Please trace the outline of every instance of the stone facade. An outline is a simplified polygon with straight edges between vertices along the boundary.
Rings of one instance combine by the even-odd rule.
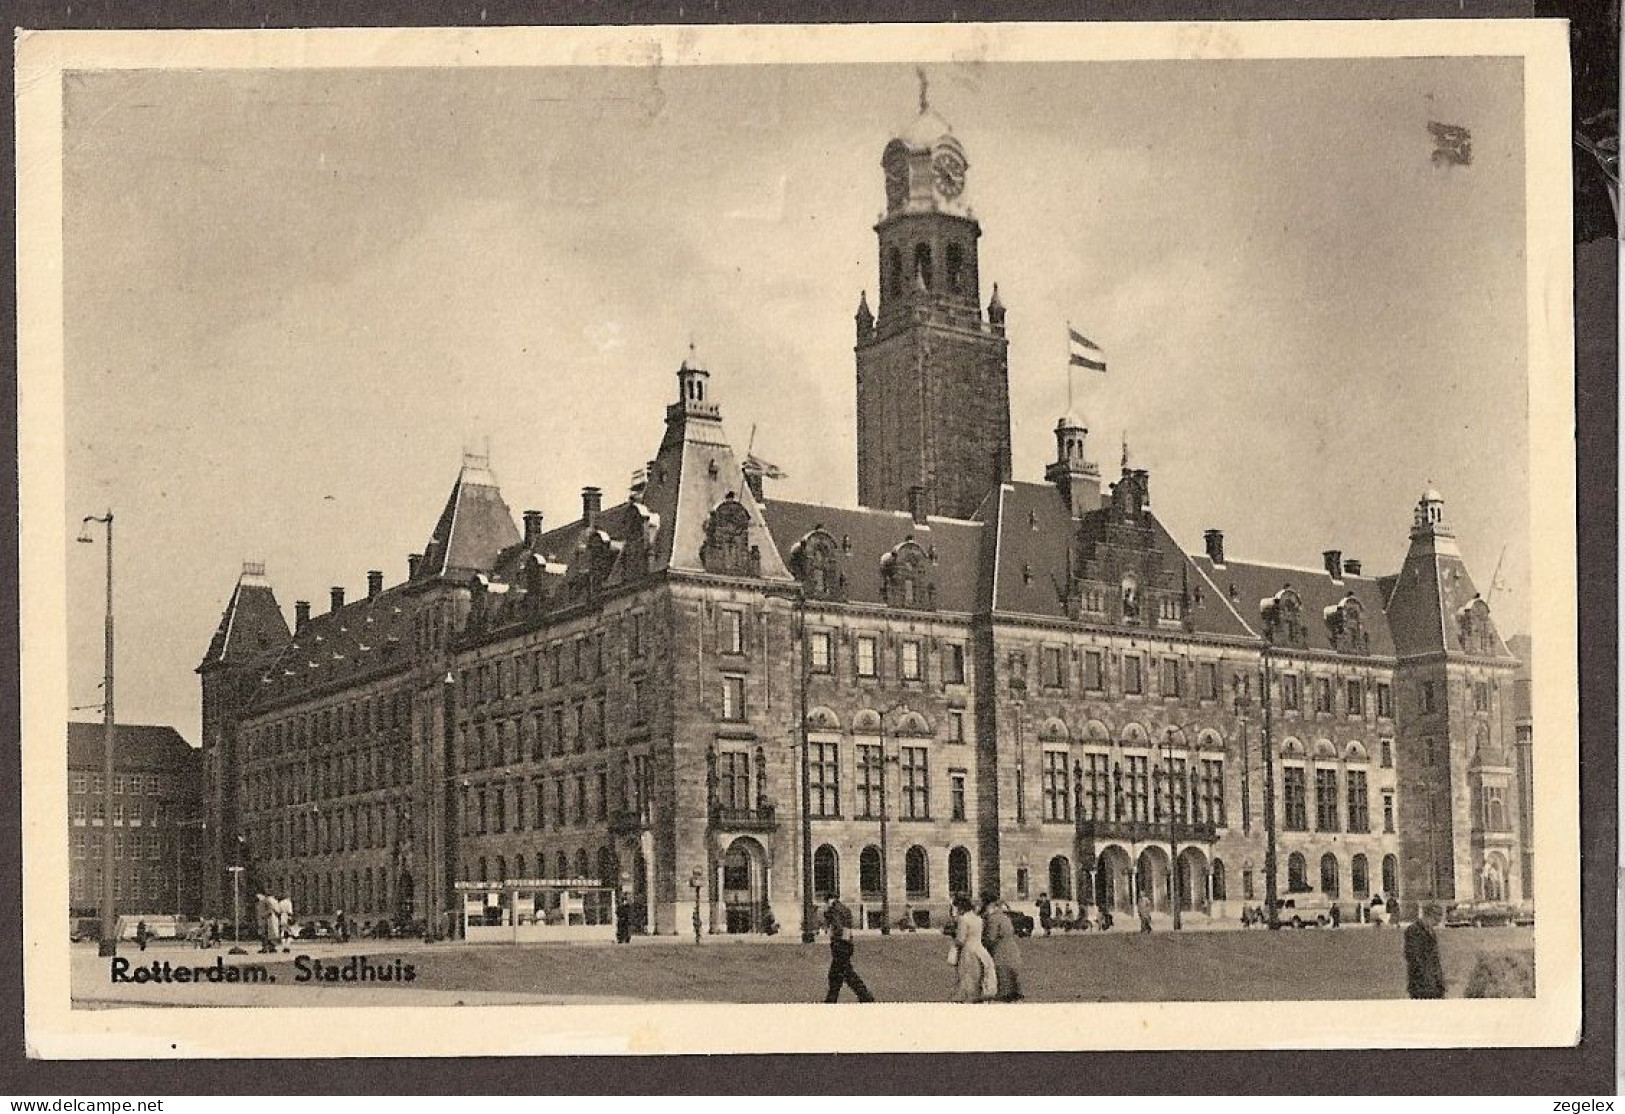
[[[216,853],[245,855],[257,885],[290,892],[300,913],[414,920],[448,931],[458,881],[587,876],[623,888],[643,932],[761,932],[800,927],[805,903],[838,892],[869,928],[936,923],[954,891],[997,892],[1019,906],[1046,894],[1068,907],[1131,910],[1144,894],[1157,911],[1227,919],[1264,902],[1268,833],[1274,831],[1279,895],[1355,918],[1373,897],[1491,904],[1524,901],[1509,694],[1515,662],[1471,582],[1433,491],[1419,502],[1402,571],[1374,578],[1332,549],[1317,570],[1234,560],[1211,529],[1203,553],[1186,553],[1153,512],[1150,473],[1129,466],[1109,485],[1089,457],[1086,421],[1063,416],[1044,483],[1011,479],[1004,306],[979,307],[978,226],[964,206],[965,152],[929,108],[884,154],[889,210],[878,226],[880,316],[862,298],[856,320],[860,507],[806,504],[767,497],[763,469],[735,455],[705,369],[683,364],[656,451],[626,499],[606,508],[598,488],[584,488],[579,516],[551,530],[530,510],[518,529],[484,458],[467,459],[424,552],[392,588],[371,573],[367,597],[285,626],[262,575],[245,573],[203,666],[205,726],[215,763],[209,813],[244,836]]]

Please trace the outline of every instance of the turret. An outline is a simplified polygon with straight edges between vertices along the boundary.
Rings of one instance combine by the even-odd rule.
[[[1078,518],[1099,508],[1101,479],[1098,467],[1086,458],[1087,427],[1081,418],[1070,413],[1057,421],[1055,429],[1056,458],[1046,469],[1045,478],[1056,486],[1068,502],[1072,517]]]

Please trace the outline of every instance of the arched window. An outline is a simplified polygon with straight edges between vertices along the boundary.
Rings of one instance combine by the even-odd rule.
[[[522,853],[516,856],[514,867],[514,873],[516,878],[526,878],[526,862],[525,857]]]
[[[948,290],[953,293],[959,293],[961,289],[963,266],[963,250],[961,245],[957,242],[948,244],[946,250],[946,275]]]
[[[602,885],[618,885],[620,871],[618,857],[610,847],[604,846],[597,851],[598,878]]]
[[[1049,893],[1052,898],[1058,900],[1072,900],[1072,873],[1070,861],[1066,856],[1054,856],[1049,863]]]
[[[480,856],[478,860],[478,880],[482,882],[488,881],[488,869],[486,857]]]
[[[860,879],[860,891],[865,900],[878,900],[881,893],[881,861],[879,849],[873,846],[864,847],[860,855],[859,867]]]
[[[581,878],[585,878],[590,876],[590,867],[588,851],[584,848],[579,848],[576,854],[575,863],[576,868],[575,872],[575,876]]]
[[[1321,893],[1329,897],[1337,897],[1339,893],[1339,871],[1337,859],[1334,855],[1328,852],[1321,857],[1319,869]]]
[[[840,894],[838,864],[836,851],[828,845],[820,845],[815,852],[813,859],[813,884],[815,900],[821,902]]]
[[[970,854],[966,848],[956,847],[949,852],[948,861],[948,887],[950,894],[969,894],[971,887]]]
[[[1301,892],[1309,891],[1306,874],[1306,860],[1300,852],[1293,852],[1289,855],[1288,864],[1288,892]]]
[[[494,880],[499,882],[505,881],[507,877],[505,856],[500,855],[496,857],[496,876]]]
[[[1389,854],[1384,857],[1382,864],[1382,883],[1384,896],[1391,899],[1397,899],[1399,895],[1397,860],[1393,854]]]
[[[557,852],[556,861],[556,877],[561,879],[570,877],[569,861],[566,851],[561,850]]]
[[[1351,861],[1351,881],[1353,895],[1358,898],[1364,898],[1369,896],[1369,876],[1367,860],[1365,854],[1356,854]]]
[[[928,859],[925,849],[917,844],[908,848],[905,857],[905,885],[907,896],[910,900],[923,899],[929,897],[929,882]]]
[[[1211,872],[1211,892],[1213,900],[1217,901],[1226,899],[1226,872],[1222,860],[1215,858],[1212,863]]]
[[[888,294],[897,294],[901,292],[903,280],[903,264],[900,252],[894,245],[887,250],[886,260],[885,289]]]
[[[923,285],[929,290],[932,286],[932,253],[929,245],[923,242],[916,245],[914,255],[915,271]]]

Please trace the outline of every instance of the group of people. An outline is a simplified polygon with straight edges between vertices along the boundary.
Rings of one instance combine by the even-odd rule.
[[[967,895],[960,894],[953,899],[953,915],[942,931],[953,938],[947,957],[956,974],[954,1000],[964,1002],[1000,1001],[1012,1002],[1024,999],[1021,981],[1022,958],[1016,931],[1005,905],[996,895],[985,895],[979,906]],[[862,1004],[876,999],[854,967],[854,920],[851,910],[834,895],[827,900],[822,922],[830,938],[831,961],[828,973],[826,1003],[837,1003],[843,988],[850,988]]]
[[[1084,906],[1074,907],[1070,901],[1052,901],[1046,891],[1040,893],[1036,903],[1039,925],[1045,936],[1051,935],[1052,931],[1058,928],[1064,931],[1087,931],[1094,927],[1106,932],[1113,926],[1113,918],[1110,910],[1103,907],[1098,910],[1098,918],[1092,922],[1088,916]]]

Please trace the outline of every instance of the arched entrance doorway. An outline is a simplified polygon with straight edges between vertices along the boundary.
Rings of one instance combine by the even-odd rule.
[[[1057,901],[1072,901],[1072,870],[1070,860],[1064,856],[1055,856],[1050,860],[1048,874],[1049,897]]]
[[[1207,862],[1205,854],[1197,847],[1186,847],[1180,851],[1178,878],[1180,905],[1182,910],[1207,914],[1209,908],[1207,889]]]
[[[1095,873],[1096,903],[1100,908],[1125,912],[1131,911],[1134,904],[1132,881],[1132,864],[1126,851],[1121,846],[1111,845],[1102,850],[1098,858],[1098,868]]]
[[[739,837],[732,842],[723,856],[722,865],[723,884],[722,889],[726,928],[729,933],[747,933],[761,931],[764,920],[766,885],[766,854],[760,843],[750,837]]]
[[[1166,853],[1161,847],[1147,847],[1140,854],[1136,871],[1137,888],[1140,896],[1150,895],[1154,911],[1165,912],[1169,910],[1169,861]]]

